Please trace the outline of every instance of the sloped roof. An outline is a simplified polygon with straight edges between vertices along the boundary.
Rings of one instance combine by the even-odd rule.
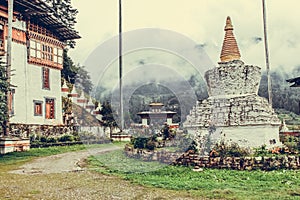
[[[77,31],[72,28],[68,27],[57,19],[54,15],[54,10],[51,5],[44,0],[14,0],[14,11],[18,11],[21,15],[28,19],[32,22],[37,24],[43,26],[51,31],[56,36],[61,40],[64,41],[73,39],[77,39],[81,38],[78,33]],[[6,6],[7,8],[7,1],[5,0],[0,0],[1,4]]]
[[[286,80],[287,82],[292,83],[294,83],[289,87],[300,87],[300,77],[295,77],[297,78],[294,78]]]

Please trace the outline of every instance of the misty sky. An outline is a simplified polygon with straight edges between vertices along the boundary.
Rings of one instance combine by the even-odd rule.
[[[224,29],[226,17],[231,16],[235,34],[241,53],[241,59],[247,64],[260,65],[263,69],[265,65],[262,18],[262,0],[149,0],[123,0],[123,28],[124,32],[145,28],[157,28],[170,30],[182,34],[191,39],[204,48],[212,62],[216,65],[220,60],[219,58],[224,36]],[[299,43],[300,35],[300,15],[299,8],[300,4],[299,0],[266,0],[267,4],[268,20],[269,47],[271,68],[274,69],[280,67],[291,69],[300,64],[300,47]],[[70,51],[70,55],[75,62],[83,64],[94,49],[105,41],[110,39],[118,34],[118,0],[73,0],[73,4],[79,11],[77,18],[78,22],[76,27],[83,39],[78,40],[76,48]],[[144,61],[143,57],[139,57],[137,62]]]

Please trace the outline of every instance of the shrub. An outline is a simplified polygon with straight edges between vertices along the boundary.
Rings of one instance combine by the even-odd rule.
[[[154,150],[156,146],[156,143],[154,141],[150,140],[146,143],[146,146],[145,147],[149,150]]]
[[[134,148],[138,148],[142,149],[146,147],[146,145],[149,140],[149,138],[143,137],[137,137],[132,139],[132,143],[134,147]]]
[[[269,152],[266,147],[266,145],[261,145],[263,146],[254,149],[254,156],[265,156],[269,154]]]
[[[74,141],[74,136],[73,135],[65,134],[66,135],[61,135],[63,136],[59,137],[58,141],[61,142],[66,142],[70,141],[70,142]]]
[[[57,142],[57,138],[55,137],[48,137],[47,139],[47,143],[56,143]]]
[[[46,143],[47,141],[47,137],[45,136],[41,136],[40,138],[40,142]]]
[[[250,155],[250,151],[248,149],[241,147],[236,143],[225,143],[224,141],[220,141],[222,142],[216,144],[212,149],[211,154],[213,153],[221,157],[233,156],[234,157],[242,157]]]

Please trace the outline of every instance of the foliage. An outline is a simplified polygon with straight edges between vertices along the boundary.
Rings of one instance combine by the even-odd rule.
[[[137,138],[132,138],[131,140],[131,144],[132,144],[134,148],[144,149],[145,148],[147,143],[149,140],[149,138],[147,137],[135,137]]]
[[[277,170],[269,172],[259,171],[242,171],[228,170],[206,169],[201,172],[193,172],[190,168],[184,167],[167,166],[156,162],[144,162],[131,158],[126,157],[120,150],[89,158],[91,168],[96,169],[102,173],[112,174],[120,176],[127,180],[138,184],[175,190],[188,190],[192,196],[196,196],[200,199],[210,198],[213,199],[292,199],[300,195],[299,185],[300,183],[300,175],[298,171],[286,170]]]
[[[91,78],[88,71],[86,71],[85,67],[80,65],[76,66],[73,61],[68,55],[68,49],[64,49],[63,54],[63,70],[62,68],[61,74],[62,78],[66,80],[67,82],[72,84],[76,84],[76,88],[77,87],[81,89],[87,94],[89,94],[91,91],[93,87],[93,85],[90,79],[92,79]]]
[[[289,83],[286,82],[287,79],[294,78],[300,75],[300,66],[296,66],[292,71],[293,72],[288,72],[286,71],[282,68],[277,69],[277,70],[272,72],[271,74],[272,90],[272,104],[274,108],[279,109],[284,109],[291,112],[298,114],[299,114],[299,104],[300,94],[298,88],[291,88],[289,84]],[[262,75],[262,78],[260,84],[259,91],[259,95],[264,97],[266,98],[268,97],[267,90],[267,77],[265,71]]]
[[[76,81],[75,83],[76,87],[82,89],[86,94],[90,94],[91,91],[93,87],[93,85],[90,79],[92,79],[91,78],[88,71],[86,71],[84,66],[78,66],[78,70],[75,79],[76,77]]]
[[[134,148],[139,149],[143,149],[154,150],[156,148],[157,144],[157,136],[155,133],[153,136],[149,137],[142,136],[134,137],[131,139],[131,144],[132,144]]]
[[[61,22],[70,29],[73,30],[75,30],[75,24],[77,23],[76,18],[77,13],[78,15],[78,10],[72,7],[71,0],[47,0],[50,4],[51,2],[54,10],[54,11],[53,15]],[[68,40],[67,43],[69,47],[74,48],[76,43],[74,40]]]
[[[68,49],[64,49],[63,54],[63,68],[61,72],[61,76],[70,83],[73,84],[75,83],[76,76],[78,72],[79,69],[78,68],[74,63],[72,59],[68,56]]]
[[[9,86],[7,80],[6,71],[6,67],[4,62],[0,60],[0,125],[3,132],[6,128],[6,122],[8,119],[8,112],[7,101],[7,97],[6,95],[9,89]]]
[[[109,101],[105,101],[104,103],[103,101],[102,107],[100,111],[100,113],[102,116],[102,124],[105,128],[109,128],[110,130],[110,137],[112,134],[112,129],[115,127],[117,127],[117,123],[114,118],[114,114],[112,110],[111,105]]]
[[[229,143],[223,142],[225,141],[221,141],[214,146],[213,146],[212,150],[210,153],[211,156],[229,157],[231,156],[236,157],[240,157],[249,156],[250,154],[250,150],[239,146],[238,144],[233,142]]]
[[[146,144],[145,148],[149,150],[154,150],[156,148],[156,144],[155,141],[151,140],[149,140]]]
[[[47,139],[47,143],[55,143],[59,140],[55,137],[48,137]]]
[[[254,156],[267,156],[269,153],[268,149],[267,151],[266,145],[262,145],[261,147],[255,148],[254,149]]]
[[[60,142],[67,142],[68,141],[73,142],[74,140],[74,136],[69,134],[65,134],[61,136],[58,138],[59,143]]]
[[[72,103],[71,99],[70,99],[66,97],[62,97],[62,109],[64,113],[72,113]]]

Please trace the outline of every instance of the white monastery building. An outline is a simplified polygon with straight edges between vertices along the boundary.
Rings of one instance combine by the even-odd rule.
[[[45,3],[44,1],[38,0],[33,1],[29,0],[14,0],[14,11],[12,37],[12,60],[11,67],[12,71],[11,84],[13,89],[11,89],[9,110],[10,114],[10,124],[17,124],[48,125],[63,125],[62,114],[61,71],[63,67],[63,51],[67,40],[80,38],[77,32],[67,27],[63,24],[51,14],[51,5]],[[6,61],[6,55],[7,35],[8,31],[7,20],[8,16],[7,1],[0,1],[0,50],[2,61]]]

